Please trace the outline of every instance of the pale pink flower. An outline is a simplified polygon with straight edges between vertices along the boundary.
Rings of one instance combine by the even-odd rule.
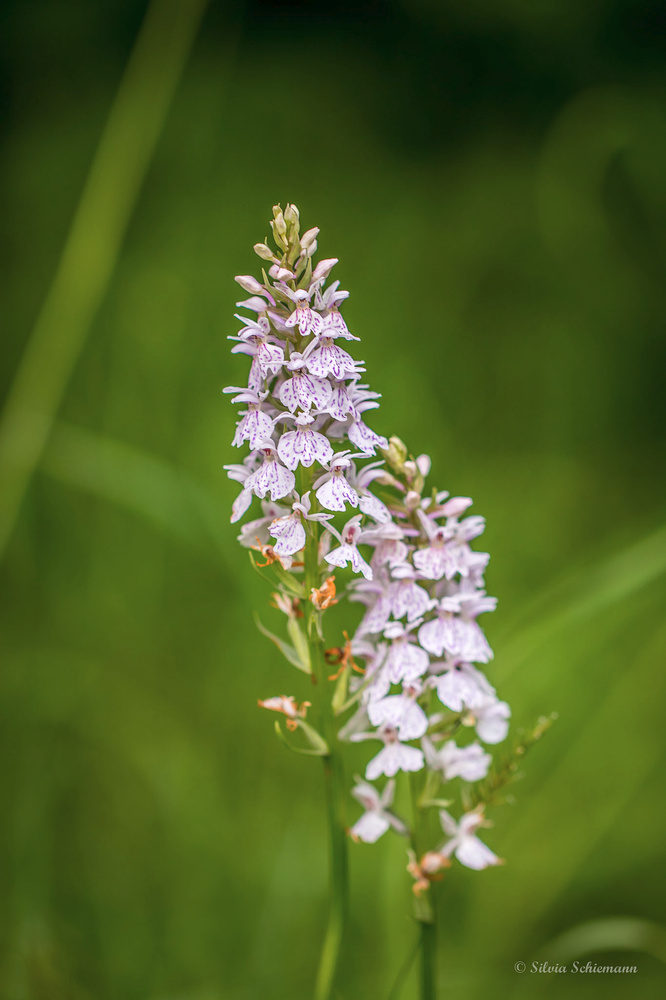
[[[438,658],[445,651],[455,657],[468,662],[480,662],[485,663],[492,659],[493,653],[479,625],[474,621],[456,615],[447,609],[456,603],[444,597],[440,603],[437,617],[422,625],[419,631],[419,642],[422,647]]]
[[[431,770],[442,770],[445,780],[451,780],[456,777],[461,777],[464,781],[473,782],[485,778],[492,760],[491,755],[485,752],[479,744],[475,743],[463,748],[458,747],[454,741],[450,740],[437,750],[428,737],[424,736],[422,740],[422,744],[427,764]]]
[[[455,712],[461,712],[465,709],[470,709],[483,703],[483,699],[494,694],[494,690],[481,672],[468,663],[464,663],[455,660],[430,663],[430,672],[436,675],[430,681],[436,689],[439,699],[446,707]]]
[[[469,711],[463,722],[468,725],[474,725],[478,736],[483,742],[494,745],[503,741],[508,733],[511,710],[507,703],[499,700],[494,693],[487,694],[479,701],[469,707]]]
[[[393,616],[398,620],[406,615],[409,622],[413,621],[427,612],[433,603],[427,592],[416,581],[416,574],[413,567],[408,563],[402,563],[392,567],[391,572],[394,579],[390,589],[390,597]]]
[[[375,546],[375,550],[371,561],[374,568],[384,565],[393,566],[403,563],[407,560],[408,548],[404,541],[405,534],[402,528],[393,521],[390,520],[366,531],[367,543]]]
[[[428,720],[426,714],[417,702],[416,698],[422,689],[409,687],[400,695],[391,695],[369,703],[367,707],[368,716],[372,724],[376,726],[387,726],[396,730],[398,739],[406,742],[422,737],[428,729]]]
[[[349,831],[352,838],[368,843],[374,843],[391,827],[404,836],[408,832],[402,821],[388,810],[393,802],[395,786],[395,781],[390,778],[380,795],[375,787],[357,777],[357,785],[352,789],[351,793],[366,810]]]
[[[427,653],[413,642],[415,638],[411,631],[419,625],[419,619],[406,628],[399,622],[391,622],[384,628],[384,636],[392,641],[387,654],[384,668],[387,672],[390,682],[396,684],[402,682],[409,683],[424,675],[427,671],[429,666],[429,658]]]
[[[351,734],[349,738],[354,742],[370,739],[381,739],[384,743],[384,747],[375,757],[371,759],[366,767],[365,776],[368,781],[377,780],[382,774],[393,778],[398,771],[412,772],[421,770],[424,766],[424,758],[423,753],[420,749],[401,743],[398,738],[395,728],[383,726],[375,732],[356,732]]]
[[[464,814],[458,824],[445,810],[440,810],[440,819],[444,832],[451,838],[439,849],[446,856],[453,854],[463,865],[474,870],[481,870],[489,866],[502,864],[501,860],[482,842],[475,836],[478,827],[490,825],[485,821],[482,808]]]

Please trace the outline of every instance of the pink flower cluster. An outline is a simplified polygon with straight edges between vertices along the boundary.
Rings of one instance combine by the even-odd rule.
[[[381,741],[381,750],[370,760],[353,794],[367,808],[350,833],[371,843],[390,827],[404,833],[408,827],[389,811],[396,773],[427,769],[436,781],[478,782],[487,776],[492,756],[483,748],[506,739],[510,711],[480,669],[494,656],[477,619],[495,608],[496,599],[486,595],[483,576],[490,557],[470,545],[484,531],[484,518],[467,514],[472,499],[424,489],[431,462],[426,455],[411,461],[399,439],[386,440],[365,424],[365,412],[378,406],[378,395],[360,381],[365,368],[339,343],[356,341],[339,310],[348,293],[327,281],[337,259],[327,259],[312,267],[318,229],[298,237],[297,214],[292,205],[292,240],[282,239],[285,254],[279,259],[262,243],[254,249],[272,264],[262,283],[249,275],[235,278],[250,297],[236,305],[252,315],[238,315],[241,325],[233,351],[250,357],[248,387],[227,387],[235,403],[243,404],[232,444],[250,448],[242,463],[224,467],[242,486],[232,508],[232,523],[241,520],[256,496],[261,501],[261,516],[243,525],[239,539],[244,546],[266,545],[286,569],[301,567],[307,521],[320,522],[325,530],[319,545],[322,573],[350,566],[354,575],[348,596],[366,607],[351,645],[351,655],[366,665],[363,678],[349,681],[356,711],[339,732],[340,739]],[[473,833],[484,820],[478,809],[464,814],[458,824],[444,812],[440,819],[450,839],[436,855],[444,865],[452,852],[471,868],[499,862]],[[476,739],[459,746],[452,737],[462,727],[474,728]],[[381,499],[370,490],[375,482],[393,491]],[[390,780],[382,792],[367,784],[384,776]],[[348,516],[337,528],[331,521],[340,514]],[[379,447],[385,457],[368,463]]]
[[[379,522],[391,520],[387,509],[368,489],[373,479],[380,474],[376,467],[361,469],[357,461],[374,456],[377,447],[387,448],[387,439],[373,432],[364,421],[365,411],[377,407],[378,395],[359,381],[365,369],[338,342],[359,340],[351,334],[338,308],[349,293],[340,290],[337,280],[324,289],[327,276],[338,261],[329,258],[312,270],[306,287],[294,287],[297,267],[292,271],[274,262],[263,285],[249,275],[235,278],[252,296],[236,305],[255,314],[236,317],[243,323],[232,352],[247,354],[251,360],[247,387],[226,387],[225,392],[235,393],[231,402],[245,404],[232,443],[239,448],[247,442],[251,451],[241,464],[225,466],[230,477],[238,481],[242,488],[232,508],[232,521],[238,521],[248,509],[254,497],[271,499],[263,504],[263,517],[244,527],[240,541],[253,546],[256,536],[267,542],[270,535],[274,540],[274,552],[288,563],[305,544],[304,520],[330,521],[334,513],[353,508]],[[342,546],[327,557],[334,566],[360,560],[355,545],[360,532],[358,516],[355,528],[350,525],[343,539],[332,529]],[[315,472],[306,475],[307,492],[301,496],[296,490],[296,473],[299,468]],[[309,242],[304,235],[302,256],[308,261],[316,242]],[[310,486],[322,511],[313,514]]]
[[[359,707],[340,734],[351,741],[380,740],[384,746],[368,763],[364,777],[371,782],[384,775],[391,779],[398,771],[414,772],[426,767],[446,782],[458,777],[470,783],[486,777],[492,758],[480,744],[497,744],[506,738],[510,707],[500,699],[478,665],[488,663],[494,656],[477,619],[496,607],[496,599],[485,594],[483,575],[490,556],[472,549],[470,543],[484,531],[484,518],[466,515],[472,500],[441,493],[422,495],[431,460],[422,455],[413,463],[421,489],[414,489],[392,477],[392,485],[404,495],[389,507],[392,520],[363,533],[363,541],[374,549],[369,565],[373,577],[351,583],[352,598],[364,604],[366,609],[351,646],[355,657],[366,662],[366,674],[358,687]],[[450,738],[439,748],[434,744],[441,731],[473,726],[477,740],[461,748]],[[361,839],[368,825],[364,818],[357,833]]]

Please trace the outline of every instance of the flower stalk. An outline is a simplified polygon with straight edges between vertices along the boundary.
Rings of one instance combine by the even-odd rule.
[[[327,744],[328,752],[322,756],[328,832],[329,864],[329,910],[315,987],[315,1000],[328,1000],[331,996],[343,940],[348,908],[348,873],[347,838],[344,817],[346,790],[343,765],[339,751],[335,746],[334,720],[327,685],[327,666],[325,661],[322,622],[322,611],[318,610],[310,598],[305,613],[307,641],[316,701],[319,730]],[[323,576],[319,553],[319,527],[316,522],[311,525],[306,541],[304,562],[305,593],[311,595],[320,588]]]

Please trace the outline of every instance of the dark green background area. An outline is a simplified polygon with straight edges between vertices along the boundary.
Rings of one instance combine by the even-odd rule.
[[[516,729],[556,709],[560,720],[528,758],[512,804],[495,810],[485,839],[508,863],[482,874],[454,867],[439,895],[443,998],[654,1000],[664,986],[663,730],[664,668],[664,338],[666,239],[666,16],[663,5],[642,0],[372,0],[341,4],[210,4],[136,200],[119,256],[70,378],[0,568],[2,619],[0,690],[0,997],[4,1000],[294,1000],[309,997],[324,920],[326,884],[323,796],[318,763],[287,753],[255,699],[281,693],[307,698],[307,684],[253,628],[254,609],[275,629],[281,623],[227,520],[236,489],[221,467],[232,460],[233,411],[220,387],[243,381],[247,363],[228,353],[237,291],[232,276],[259,270],[251,245],[266,236],[273,203],[297,202],[305,227],[320,226],[320,253],[341,258],[336,274],[352,295],[344,310],[382,404],[371,425],[433,458],[433,485],[475,498],[474,512],[487,516],[488,586],[500,607],[484,624],[497,656],[488,675],[511,705]],[[145,4],[121,0],[15,0],[3,6],[0,81],[6,110],[2,132],[2,392],[8,392],[58,266],[71,222],[143,15]],[[387,837],[374,848],[351,844],[354,919],[339,997],[384,1000],[414,937],[404,841]],[[586,959],[639,966],[634,976],[516,975],[514,962]],[[589,921],[603,921],[593,942],[577,929],[569,946],[555,939]],[[350,748],[349,773],[363,769],[368,751]],[[356,604],[336,627],[359,620]]]

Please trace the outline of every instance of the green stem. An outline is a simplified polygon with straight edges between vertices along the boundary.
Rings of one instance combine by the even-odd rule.
[[[435,911],[431,897],[434,892],[434,885],[427,892],[415,898],[414,907],[414,915],[420,930],[421,957],[420,994],[421,1000],[436,1000],[437,993],[436,970],[437,963],[436,947],[437,943],[436,932]],[[419,806],[420,792],[418,774],[410,774],[410,786],[413,816],[412,829],[412,848],[419,861],[427,849],[427,815],[425,810]]]
[[[435,1000],[436,996],[436,927],[434,922],[420,921],[421,935],[421,1000]]]
[[[320,730],[329,747],[329,752],[323,759],[329,840],[329,865],[330,897],[328,921],[321,953],[314,995],[315,1000],[330,1000],[334,983],[347,915],[348,891],[347,840],[344,818],[346,796],[342,760],[335,746],[336,735],[330,697],[327,688],[327,667],[323,654],[323,640],[321,636],[321,614],[308,599],[312,588],[321,585],[321,574],[319,562],[319,535],[317,522],[310,522],[305,551],[306,629],[315,693],[314,700]]]

